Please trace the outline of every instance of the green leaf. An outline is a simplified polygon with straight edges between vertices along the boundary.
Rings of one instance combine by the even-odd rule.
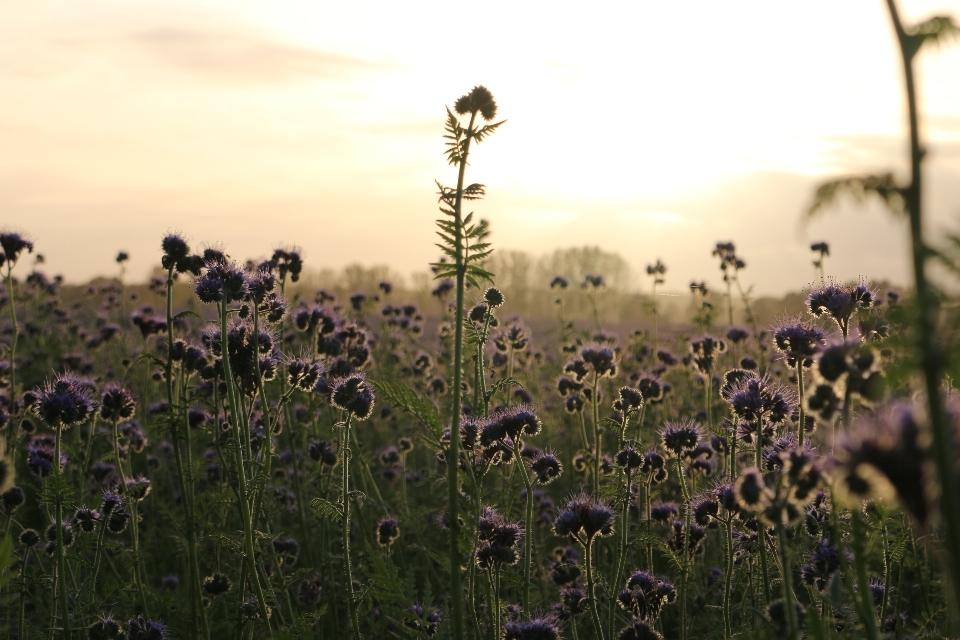
[[[960,27],[948,16],[935,16],[917,24],[907,30],[904,46],[909,58],[914,57],[925,44],[937,45],[953,38],[960,38]]]
[[[343,511],[339,506],[323,498],[316,498],[309,503],[316,509],[320,516],[338,522],[342,521]]]
[[[806,216],[811,218],[820,213],[827,207],[833,204],[841,195],[846,195],[852,198],[857,202],[863,202],[870,195],[879,197],[894,214],[902,214],[904,210],[904,190],[898,186],[892,173],[857,176],[850,176],[822,183],[817,189],[810,204],[807,209]]]
[[[179,320],[183,318],[190,317],[203,318],[199,314],[195,312],[190,310],[186,310],[179,313],[173,316],[172,320],[175,321]]]
[[[420,397],[411,389],[401,384],[378,381],[373,383],[377,391],[385,397],[388,402],[403,411],[412,415],[430,428],[438,438],[442,432],[441,420],[437,408],[427,400]]]

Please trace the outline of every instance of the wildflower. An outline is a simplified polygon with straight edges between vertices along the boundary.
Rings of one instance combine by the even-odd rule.
[[[774,332],[774,342],[777,349],[783,356],[789,367],[795,367],[801,364],[806,368],[812,365],[812,358],[821,348],[825,343],[825,337],[822,331],[815,326],[798,319],[794,319],[781,324]]]
[[[550,615],[526,621],[521,621],[507,622],[504,626],[504,631],[503,640],[559,640],[560,636],[560,631],[556,619]]]
[[[88,629],[88,636],[90,640],[127,640],[127,635],[120,622],[116,620],[110,615],[94,622]]]
[[[594,501],[582,493],[571,497],[554,522],[554,531],[559,536],[571,536],[583,543],[589,542],[595,537],[602,537],[612,534],[615,517],[615,511],[605,504]]]
[[[679,457],[695,449],[699,442],[701,437],[701,429],[696,423],[689,421],[684,422],[667,422],[660,434],[662,443],[668,457]]]
[[[40,541],[40,535],[36,530],[27,528],[21,532],[18,539],[21,545],[27,548],[31,548],[37,545]]]
[[[534,473],[538,483],[545,485],[550,483],[561,475],[562,471],[562,465],[555,454],[551,453],[541,452],[533,458],[531,465],[531,469]]]
[[[706,535],[706,529],[692,522],[689,527],[689,540],[687,540],[684,521],[678,520],[674,520],[671,525],[673,534],[668,543],[671,549],[677,552],[685,550],[692,557],[700,550],[702,542]]]
[[[655,503],[651,508],[651,519],[658,522],[665,524],[671,521],[679,515],[679,510],[677,505],[672,502],[666,502],[664,503]]]
[[[929,485],[932,479],[928,467],[927,438],[912,407],[905,404],[895,404],[880,412],[874,417],[861,419],[854,426],[838,437],[835,447],[836,463],[834,474],[839,478],[838,487],[845,493],[859,500],[875,497],[897,498],[921,526],[926,526],[931,516],[930,494]]]
[[[615,459],[616,464],[629,472],[640,468],[644,462],[644,456],[632,446],[627,446],[616,454]]]
[[[2,503],[4,511],[8,516],[13,514],[25,501],[25,495],[23,491],[19,486],[10,484],[3,482],[0,478],[0,486],[9,486],[0,496],[0,503]],[[4,467],[7,463],[5,459],[0,461],[0,467]],[[12,476],[12,471],[2,472],[5,476]],[[13,482],[11,477],[8,482]]]
[[[792,408],[792,398],[788,390],[773,384],[765,377],[756,377],[752,376],[728,389],[724,395],[735,415],[742,421],[756,424],[764,420],[768,420],[776,424],[782,423],[789,415]]]
[[[315,576],[303,578],[297,590],[297,598],[302,604],[309,605],[314,605],[319,602],[322,591],[322,586],[319,578]]]
[[[404,611],[412,616],[407,620],[403,622],[405,626],[418,632],[422,632],[429,637],[436,635],[441,621],[441,612],[435,608],[429,612],[418,602]]]
[[[542,428],[542,424],[533,409],[525,405],[516,405],[516,406],[499,410],[490,419],[483,428],[480,434],[480,444],[485,447],[497,442],[502,442],[506,439],[515,440],[524,435],[534,436],[538,434]]]
[[[738,503],[744,510],[757,511],[768,504],[772,495],[770,489],[766,487],[762,475],[758,469],[752,467],[743,471],[737,480],[735,486],[735,491]]]
[[[150,480],[141,475],[136,478],[129,478],[125,480],[126,496],[130,499],[136,502],[140,502],[146,498],[150,493],[152,488]]]
[[[618,397],[613,403],[613,407],[614,411],[624,414],[630,414],[638,412],[642,407],[645,399],[639,390],[628,387],[621,387],[618,392]]]
[[[205,577],[202,582],[203,591],[209,595],[216,596],[229,592],[232,588],[232,584],[229,578],[223,573],[217,572],[212,575]]]
[[[640,620],[633,620],[629,626],[621,630],[618,636],[618,640],[663,640],[663,636],[658,632],[647,622]]]
[[[133,619],[128,620],[129,634],[129,640],[168,640],[167,627],[160,622],[148,619],[145,619],[142,614]]]
[[[136,406],[136,402],[131,392],[120,385],[114,383],[107,386],[104,390],[101,397],[100,412],[101,417],[106,421],[125,420],[133,416]]]
[[[0,260],[0,265],[5,261],[12,265],[16,263],[24,250],[29,253],[33,253],[34,244],[18,233],[12,232],[4,232],[0,234],[0,247],[2,251],[3,260]]]
[[[637,382],[637,389],[642,396],[644,402],[655,404],[663,400],[664,394],[664,387],[662,383],[658,378],[649,376],[643,376]]]
[[[569,284],[569,280],[560,275],[555,275],[551,281],[549,285],[551,289],[556,288],[564,289],[568,288]]]
[[[708,375],[712,373],[715,361],[718,356],[726,351],[726,345],[724,341],[716,339],[708,335],[706,335],[701,338],[690,342],[690,352],[694,366],[701,373]]]
[[[324,371],[321,365],[304,359],[298,358],[288,362],[286,367],[287,371],[287,381],[290,386],[308,392],[312,390],[316,385]]]
[[[235,264],[216,261],[208,261],[206,273],[195,281],[195,292],[199,300],[204,303],[234,302],[246,298],[249,294],[249,284],[243,270]]]
[[[726,337],[732,344],[738,344],[746,340],[749,336],[749,332],[742,328],[738,327],[730,327],[726,333]]]
[[[375,397],[372,386],[366,380],[364,374],[358,373],[335,380],[332,385],[331,401],[334,406],[348,412],[359,420],[365,420],[371,416],[375,402]]]
[[[787,605],[783,599],[777,599],[769,603],[767,610],[767,617],[773,627],[777,637],[786,637],[788,634],[789,623],[788,622]],[[799,603],[794,600],[792,606],[796,609],[794,620],[801,621],[805,619],[806,613],[803,607]]]
[[[504,304],[505,300],[503,293],[498,289],[494,287],[490,287],[485,292],[483,298],[484,302],[491,308],[498,308]]]
[[[668,473],[665,460],[656,450],[650,450],[645,453],[643,463],[641,467],[641,472],[647,476],[649,482],[653,484],[662,484],[668,477]]]
[[[72,519],[74,524],[84,533],[89,533],[93,531],[100,516],[96,511],[85,507],[82,507],[77,509]]]
[[[864,309],[873,307],[876,301],[876,293],[862,282],[854,285],[840,285],[832,281],[828,283],[821,283],[820,287],[812,291],[807,298],[807,305],[810,313],[816,317],[820,317],[825,314],[835,321],[845,337],[847,336],[851,316],[859,309]]]
[[[485,507],[482,511],[477,527],[477,535],[480,543],[475,552],[476,561],[478,566],[485,569],[498,565],[510,565],[517,562],[518,556],[516,548],[524,532],[519,525],[506,522],[502,515],[491,507]]]
[[[578,395],[570,395],[566,400],[564,405],[566,412],[573,414],[582,412],[584,407],[584,400]]]
[[[479,112],[485,121],[490,121],[496,116],[497,106],[492,94],[486,87],[479,85],[472,89],[469,93],[459,98],[455,104],[455,109],[458,114],[463,115],[469,114],[474,115]]]
[[[647,571],[636,571],[629,578],[624,589],[620,591],[617,597],[619,605],[636,619],[653,622],[658,616],[663,605],[674,601],[676,594],[674,585],[659,578]]]
[[[42,478],[47,477],[52,473],[55,450],[55,445],[53,437],[49,435],[38,435],[32,437],[28,446],[27,453],[27,466],[34,474]],[[67,465],[67,459],[66,452],[61,450],[59,463],[61,467]]]
[[[92,384],[85,380],[65,374],[35,392],[36,400],[36,414],[49,425],[58,428],[66,428],[85,421],[96,411],[96,404],[90,396],[92,389]]]
[[[61,535],[64,548],[68,548],[72,546],[75,536],[73,526],[68,522],[63,522],[61,528]],[[57,543],[57,527],[56,523],[51,523],[45,531],[44,536],[48,543],[54,545],[51,550],[54,550]]]
[[[377,524],[377,541],[380,546],[386,547],[390,547],[397,538],[399,538],[400,530],[396,518],[384,518]]]

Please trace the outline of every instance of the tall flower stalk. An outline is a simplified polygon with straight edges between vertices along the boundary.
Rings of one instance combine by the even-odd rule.
[[[940,308],[937,293],[928,280],[927,261],[936,254],[926,245],[923,235],[922,192],[922,162],[926,151],[920,139],[916,81],[914,73],[914,59],[925,45],[941,42],[960,33],[960,28],[951,17],[935,16],[917,24],[904,25],[895,0],[885,0],[886,5],[900,50],[906,96],[910,155],[910,182],[905,185],[900,185],[891,173],[847,177],[827,182],[819,186],[806,214],[811,217],[833,202],[838,195],[846,193],[860,200],[867,195],[878,196],[895,214],[905,213],[908,220],[914,285],[917,303],[913,327],[913,340],[923,377],[929,416],[933,456],[940,488],[939,504],[946,531],[945,539],[954,603],[960,602],[960,489],[955,480],[956,446],[941,394],[945,361],[937,334],[936,323]]]
[[[481,267],[480,262],[493,251],[484,240],[487,230],[485,224],[473,221],[473,214],[463,215],[464,200],[476,200],[484,196],[484,185],[475,183],[465,186],[465,172],[472,142],[480,143],[504,122],[477,125],[478,115],[487,123],[496,116],[497,106],[491,93],[484,86],[478,86],[456,101],[455,110],[458,115],[470,117],[465,129],[456,115],[447,108],[446,134],[448,163],[458,167],[457,185],[454,189],[438,184],[440,208],[446,217],[437,221],[442,242],[438,245],[450,262],[441,262],[434,265],[437,278],[454,278],[456,285],[452,394],[451,434],[448,455],[448,505],[450,578],[453,637],[459,639],[464,637],[464,602],[461,569],[463,563],[460,550],[459,497],[459,474],[460,425],[462,410],[463,327],[465,290],[467,283],[477,286],[479,280],[490,279],[491,275]]]

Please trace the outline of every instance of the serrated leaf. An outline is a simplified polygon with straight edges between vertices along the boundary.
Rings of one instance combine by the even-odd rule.
[[[316,498],[310,502],[310,503],[322,517],[340,522],[343,516],[343,512],[341,508],[335,504],[323,498]]]

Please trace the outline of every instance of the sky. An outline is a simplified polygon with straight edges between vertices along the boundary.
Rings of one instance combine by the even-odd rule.
[[[801,216],[818,181],[840,174],[883,171],[907,172],[905,113],[899,57],[883,0],[595,2],[585,5],[493,0],[466,8],[434,1],[164,0],[77,2],[0,0],[0,227],[27,233],[47,260],[46,269],[74,282],[117,273],[116,252],[130,252],[128,279],[144,278],[160,260],[159,239],[168,231],[182,231],[196,247],[218,244],[238,259],[267,256],[275,246],[297,244],[305,251],[307,268],[338,268],[352,263],[387,264],[402,275],[422,270],[438,256],[433,233],[437,212],[434,180],[455,184],[456,173],[443,159],[444,108],[479,83],[493,91],[506,124],[472,153],[467,180],[487,184],[488,197],[472,210],[491,221],[493,247],[542,254],[560,248],[593,244],[626,257],[638,275],[659,257],[668,265],[667,288],[683,289],[693,279],[720,285],[720,271],[710,253],[716,241],[733,241],[748,265],[741,278],[765,295],[806,287],[813,278],[811,241],[831,243],[826,272],[841,279],[863,277],[908,283],[906,224],[873,206],[844,205],[805,225]],[[924,50],[917,63],[927,150],[925,197],[932,239],[960,225],[960,40],[952,46]],[[947,13],[960,20],[960,0],[899,0],[906,21]]]

